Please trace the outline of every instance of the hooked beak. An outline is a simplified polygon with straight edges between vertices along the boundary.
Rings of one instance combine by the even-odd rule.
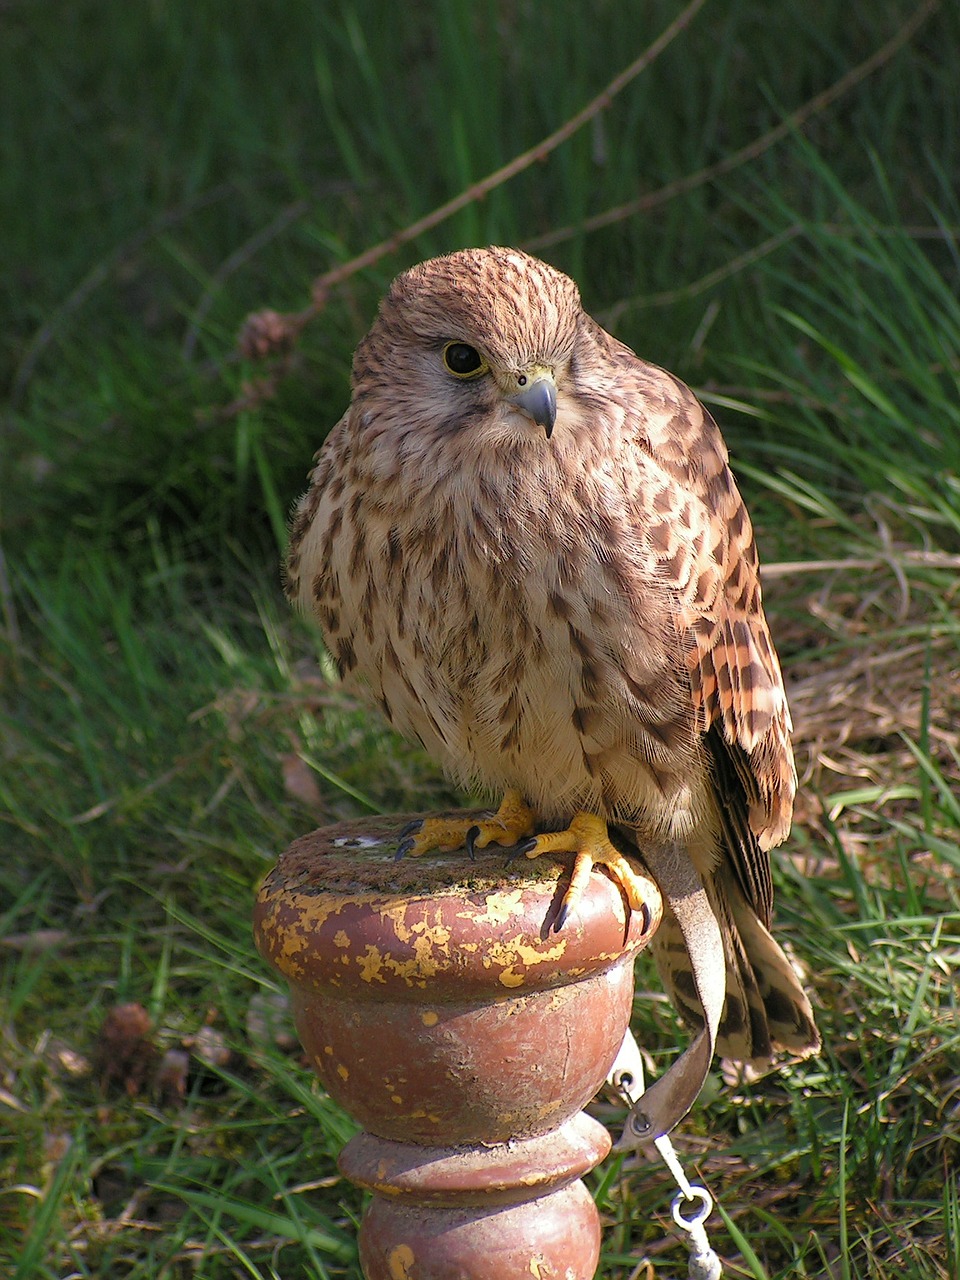
[[[552,373],[543,369],[538,369],[528,374],[520,375],[524,382],[519,392],[508,397],[509,402],[543,428],[548,439],[552,434],[557,414],[557,389]]]

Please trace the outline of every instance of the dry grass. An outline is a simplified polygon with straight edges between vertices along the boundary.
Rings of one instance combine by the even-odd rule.
[[[943,577],[960,573],[960,555],[902,551],[883,561],[852,557],[826,567],[809,566],[815,584],[807,591],[801,607],[777,633],[803,653],[790,663],[786,672],[799,780],[795,823],[819,837],[826,836],[825,822],[854,848],[872,840],[877,813],[893,818],[918,809],[921,797],[916,780],[918,751],[945,778],[956,777],[960,758],[960,575],[945,587]],[[936,574],[936,588],[917,574]],[[773,566],[772,578],[791,566]],[[869,802],[872,811],[868,818],[862,807]]]

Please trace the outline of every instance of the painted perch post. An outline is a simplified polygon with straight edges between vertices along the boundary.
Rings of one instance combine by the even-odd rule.
[[[294,842],[261,886],[255,909],[255,938],[263,957],[287,980],[300,1039],[325,1088],[363,1127],[340,1154],[341,1171],[373,1195],[360,1230],[360,1258],[366,1280],[592,1280],[600,1253],[599,1213],[580,1177],[606,1157],[612,1143],[603,1125],[582,1112],[611,1069],[629,1022],[633,991],[633,961],[660,923],[661,899],[651,881],[647,911],[630,913],[617,886],[603,872],[594,872],[576,910],[558,934],[551,929],[569,874],[569,862],[519,859],[506,870],[502,848],[483,850],[472,863],[462,851],[395,861],[393,856],[406,816],[358,820],[320,829]]]

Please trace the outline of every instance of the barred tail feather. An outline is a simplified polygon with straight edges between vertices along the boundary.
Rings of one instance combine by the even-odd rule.
[[[724,937],[726,957],[726,996],[715,1049],[720,1056],[757,1065],[767,1063],[778,1050],[805,1057],[818,1049],[820,1042],[810,1003],[787,956],[747,903],[738,883],[721,869],[707,879],[705,885]],[[703,1018],[683,937],[669,907],[665,903],[664,917],[651,945],[664,988],[685,1022],[695,1029],[702,1026]]]

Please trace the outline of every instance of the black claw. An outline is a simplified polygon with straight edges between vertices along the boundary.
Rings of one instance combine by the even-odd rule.
[[[538,837],[534,836],[530,836],[520,841],[515,847],[512,856],[522,856],[526,854],[535,847]]]
[[[415,841],[413,837],[407,837],[398,844],[394,857],[395,862],[401,860],[414,847]]]
[[[480,834],[480,829],[479,825],[473,825],[468,829],[465,839],[465,844],[466,850],[471,861],[476,861],[475,841]]]
[[[559,933],[563,928],[567,920],[569,912],[569,904],[565,901],[561,903],[554,924],[554,932]]]
[[[398,838],[402,841],[406,837],[419,831],[423,826],[424,818],[417,818],[410,821],[403,826],[398,833]]]
[[[527,848],[531,847],[530,839],[526,839],[511,846],[502,846],[503,852],[507,855],[505,865],[508,870],[512,866],[518,857],[522,855]]]

